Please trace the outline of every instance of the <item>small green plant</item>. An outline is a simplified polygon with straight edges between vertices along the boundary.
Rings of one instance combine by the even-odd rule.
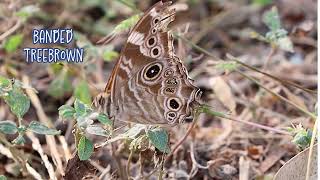
[[[252,32],[251,36],[261,41],[265,42],[270,43],[273,48],[279,48],[285,51],[292,52],[293,52],[293,45],[289,37],[288,36],[288,32],[284,29],[281,26],[280,16],[276,7],[272,7],[270,11],[269,9],[263,16],[263,21],[268,28],[269,30],[266,34],[265,36],[261,35],[260,34],[256,32]]]
[[[299,125],[287,128],[288,131],[292,134],[293,138],[292,142],[296,145],[302,150],[310,146],[311,141],[312,137],[312,131],[309,129],[307,129],[303,128],[302,124],[299,124]]]
[[[26,125],[23,120],[23,116],[26,114],[30,107],[30,100],[27,95],[26,96],[22,88],[31,88],[26,86],[19,81],[14,79],[10,80],[4,77],[0,76],[0,98],[4,100],[6,104],[10,107],[11,112],[16,116],[18,120],[18,125],[12,120],[8,120],[0,121],[0,132],[6,134],[19,134],[13,141],[14,144],[24,144],[25,140],[24,135],[26,131],[31,131],[38,134],[51,135],[57,135],[61,132],[51,128],[50,128],[37,121],[33,121]]]
[[[76,125],[75,136],[77,146],[77,150],[80,160],[85,160],[89,159],[94,149],[93,142],[88,138],[87,134],[102,136],[109,138],[104,144],[105,145],[113,142],[119,140],[125,140],[126,142],[130,142],[131,149],[138,149],[143,144],[149,143],[160,151],[168,154],[170,150],[168,144],[169,141],[168,134],[165,130],[158,127],[149,127],[145,125],[137,124],[128,129],[124,133],[113,136],[112,131],[112,122],[105,114],[96,112],[87,104],[78,99],[76,99],[73,105],[73,107],[69,105],[64,105],[59,108],[59,115],[63,118],[69,120],[76,120]]]

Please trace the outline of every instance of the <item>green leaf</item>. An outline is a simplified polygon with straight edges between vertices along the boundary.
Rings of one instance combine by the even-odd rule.
[[[281,38],[277,40],[277,43],[276,43],[279,48],[285,51],[292,52],[294,52],[293,48],[293,44],[289,37],[286,36],[286,37]]]
[[[2,175],[0,175],[0,180],[7,180],[6,176]]]
[[[154,129],[147,131],[147,135],[150,141],[156,148],[162,152],[167,153],[171,152],[168,146],[168,142],[169,140],[167,132],[163,129],[159,128],[155,128],[157,129]]]
[[[120,135],[120,136],[128,138],[133,139],[139,135],[142,131],[146,129],[146,125],[140,124],[135,124],[134,126],[129,129],[124,133]]]
[[[23,134],[19,133],[18,137],[13,140],[12,142],[13,144],[22,145],[25,143],[25,137],[24,139]]]
[[[272,3],[272,0],[253,0],[253,3],[256,4],[263,6],[264,6],[268,5]]]
[[[66,93],[68,93],[72,91],[72,85],[67,72],[63,71],[50,83],[48,90],[48,94],[52,96],[52,97],[59,98],[63,97]]]
[[[103,58],[106,62],[107,60],[108,62],[113,60],[119,57],[119,53],[115,51],[111,50],[107,51],[106,50],[103,54]]]
[[[51,135],[59,135],[60,133],[61,132],[55,129],[49,128],[46,126],[37,121],[32,121],[29,125],[27,129],[33,132],[38,134]]]
[[[0,121],[0,132],[4,133],[5,134],[16,134],[18,130],[16,124],[14,122],[7,120],[3,121]]]
[[[116,34],[124,31],[127,30],[132,27],[137,23],[141,16],[141,14],[136,14],[125,20],[124,20],[117,25],[113,31],[113,33],[117,33]]]
[[[24,115],[28,110],[30,106],[30,99],[23,93],[21,89],[14,86],[12,90],[8,92],[8,94],[7,95],[3,97],[4,101],[10,106],[10,110],[19,118],[22,118]]]
[[[300,129],[294,137],[292,141],[295,144],[301,148],[304,149],[310,146],[310,144],[312,136],[312,131],[310,130]]]
[[[86,128],[86,132],[88,132],[90,134],[96,135],[100,136],[109,137],[110,134],[109,131],[108,131],[100,126],[96,125],[90,125]]]
[[[0,76],[0,88],[6,88],[10,86],[11,85],[11,81],[8,79],[2,76]]]
[[[112,125],[112,121],[108,118],[108,116],[102,113],[101,113],[97,116],[97,120],[101,123],[105,125],[110,125],[111,126]]]
[[[4,50],[5,48],[6,52],[11,53],[17,50],[18,46],[22,43],[23,39],[23,34],[15,34],[17,35],[13,35],[9,37],[7,41],[6,41],[4,45]]]
[[[92,142],[84,136],[81,136],[81,137],[78,144],[77,148],[78,154],[80,160],[88,160],[93,152],[94,147]]]
[[[58,109],[59,111],[59,116],[65,119],[71,119],[73,118],[75,113],[75,109],[72,107],[68,105],[63,105]]]
[[[229,62],[222,62],[218,63],[215,67],[219,69],[230,71],[232,71],[236,69],[237,69],[238,65],[236,62],[231,61]]]
[[[89,106],[82,102],[81,100],[77,99],[76,99],[74,103],[74,107],[76,112],[76,118],[80,117],[84,117],[89,115],[92,111]]]
[[[274,5],[271,10],[267,11],[263,16],[263,21],[268,27],[271,31],[275,31],[281,28],[281,24],[280,19],[277,8]]]
[[[91,96],[89,87],[86,81],[80,81],[82,82],[78,83],[76,87],[75,86],[74,95],[75,97],[80,100],[84,103],[87,104],[91,104],[92,97]]]
[[[15,15],[23,19],[24,20],[25,20],[32,16],[32,15],[40,10],[37,6],[33,5],[26,5],[28,6],[23,6],[19,11],[15,13]]]

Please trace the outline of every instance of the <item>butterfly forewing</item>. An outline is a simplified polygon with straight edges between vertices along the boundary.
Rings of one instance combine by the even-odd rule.
[[[108,104],[107,111],[110,117],[116,120],[133,122],[147,124],[174,124],[183,122],[186,117],[190,116],[192,110],[191,104],[200,98],[199,89],[193,86],[187,74],[186,69],[178,57],[174,55],[172,34],[166,30],[168,24],[174,20],[175,11],[169,8],[170,2],[164,3],[160,1],[147,11],[131,31],[117,63],[108,82],[106,89],[107,99]]]

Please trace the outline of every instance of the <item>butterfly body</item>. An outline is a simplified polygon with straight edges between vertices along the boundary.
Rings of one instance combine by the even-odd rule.
[[[147,124],[173,124],[182,123],[186,117],[190,116],[192,112],[192,104],[198,101],[201,93],[198,88],[193,85],[181,60],[174,54],[172,34],[166,30],[168,24],[174,20],[174,10],[168,9],[169,3],[164,3],[160,1],[149,9],[130,32],[126,44],[122,50],[120,57],[112,72],[104,93],[103,101],[100,105],[110,117],[116,120]]]

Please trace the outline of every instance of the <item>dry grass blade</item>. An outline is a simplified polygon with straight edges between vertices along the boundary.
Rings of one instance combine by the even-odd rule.
[[[39,154],[44,163],[45,166],[48,172],[49,176],[51,180],[55,180],[58,178],[55,175],[54,169],[52,165],[49,161],[47,155],[45,155],[38,138],[31,132],[26,132],[27,136],[29,137],[32,142],[32,146],[34,150],[36,150]]]
[[[38,97],[32,89],[26,89],[26,92],[27,94],[30,98],[31,102],[35,108],[39,119],[42,123],[49,127],[52,127],[53,125],[50,119],[48,118],[43,109],[39,99]],[[51,153],[52,156],[59,172],[62,176],[64,176],[64,172],[62,163],[61,159],[60,154],[58,151],[57,145],[54,137],[49,135],[45,135],[47,143],[48,143]],[[22,79],[23,83],[26,84],[31,84],[29,83],[29,79],[27,76],[23,76]]]

